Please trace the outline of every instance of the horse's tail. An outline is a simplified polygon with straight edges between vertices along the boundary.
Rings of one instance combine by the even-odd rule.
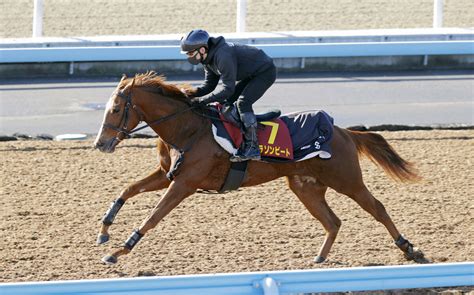
[[[348,130],[351,137],[356,145],[358,152],[365,155],[373,162],[383,168],[386,173],[392,178],[403,182],[408,181],[417,181],[421,179],[413,164],[403,159],[384,138],[384,137],[378,134],[370,132],[366,132],[352,131]]]

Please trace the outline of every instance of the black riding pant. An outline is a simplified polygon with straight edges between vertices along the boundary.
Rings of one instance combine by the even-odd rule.
[[[276,67],[272,64],[270,68],[267,69],[262,72],[248,78],[239,81],[236,85],[234,94],[229,98],[227,100],[228,103],[233,103],[235,102],[240,114],[247,112],[253,112],[252,105],[260,98],[261,98],[268,88],[275,82],[276,78]]]

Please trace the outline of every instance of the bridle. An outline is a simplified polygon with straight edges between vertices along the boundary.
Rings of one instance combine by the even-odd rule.
[[[129,131],[128,126],[130,116],[129,113],[131,109],[138,113],[139,120],[138,124],[144,120],[143,112],[139,111],[139,107],[132,102],[132,97],[133,81],[128,94],[127,94],[122,90],[117,91],[117,95],[121,98],[125,100],[125,107],[119,125],[115,126],[111,124],[103,123],[102,127],[111,129],[117,131],[116,137],[112,139],[114,146],[124,139],[130,138],[132,134],[150,126],[159,124],[169,120],[181,114],[194,109],[198,107],[191,105],[172,114],[165,116],[154,121],[150,122],[143,126],[141,126]],[[171,182],[175,177],[181,164],[184,160],[184,153],[192,148],[192,146],[205,130],[206,129],[202,128],[190,138],[185,146],[181,148],[174,144],[169,142],[164,141],[166,143],[178,152],[178,157],[166,175]]]
[[[125,100],[125,106],[120,123],[116,126],[106,123],[102,124],[103,128],[108,128],[118,132],[116,136],[116,140],[120,141],[124,139],[130,138],[132,134],[144,129],[152,125],[156,125],[166,121],[175,117],[183,113],[196,108],[195,106],[190,106],[177,112],[158,119],[139,127],[137,127],[132,130],[128,130],[128,125],[130,116],[129,113],[130,109],[134,110],[137,114],[139,118],[139,123],[145,120],[143,114],[139,109],[139,107],[132,102],[132,89],[131,87],[128,94],[121,90],[117,91],[117,96]]]
[[[139,130],[133,130],[129,131],[127,126],[128,126],[130,116],[129,113],[130,107],[137,112],[141,122],[142,118],[142,114],[138,112],[136,105],[133,105],[132,102],[131,91],[127,96],[121,89],[116,93],[119,97],[125,100],[125,107],[123,112],[122,117],[117,127],[111,124],[105,123],[102,125],[104,128],[108,128],[118,132],[116,136],[117,140],[122,140],[130,137],[132,133],[133,133]]]
[[[104,122],[101,127],[111,129],[118,132],[117,133],[116,137],[112,139],[114,146],[124,139],[130,138],[132,134],[150,126],[159,124],[169,120],[191,110],[202,117],[210,119],[219,119],[212,116],[210,116],[203,113],[197,112],[195,110],[203,107],[188,104],[188,107],[180,110],[172,114],[163,117],[139,127],[137,127],[132,130],[128,130],[128,125],[130,117],[129,112],[133,109],[137,114],[139,119],[139,123],[144,121],[145,117],[139,107],[132,102],[132,92],[134,80],[127,95],[124,90],[118,90],[116,95],[125,100],[125,106],[120,123],[116,126]],[[190,138],[185,146],[181,148],[174,144],[169,142],[164,141],[166,143],[178,152],[178,157],[166,175],[167,178],[171,181],[174,179],[178,172],[180,166],[184,160],[184,153],[189,150],[206,129],[202,128]],[[204,107],[204,108],[209,110],[208,108]]]

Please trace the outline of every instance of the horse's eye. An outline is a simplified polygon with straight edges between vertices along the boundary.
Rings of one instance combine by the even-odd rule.
[[[117,113],[121,110],[120,109],[119,107],[115,107],[112,109],[112,113]]]

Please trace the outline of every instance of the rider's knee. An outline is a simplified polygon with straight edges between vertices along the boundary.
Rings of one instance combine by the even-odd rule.
[[[245,98],[246,97],[240,96],[236,103],[237,108],[240,114],[251,112],[252,114],[253,112],[252,104],[247,102]]]

